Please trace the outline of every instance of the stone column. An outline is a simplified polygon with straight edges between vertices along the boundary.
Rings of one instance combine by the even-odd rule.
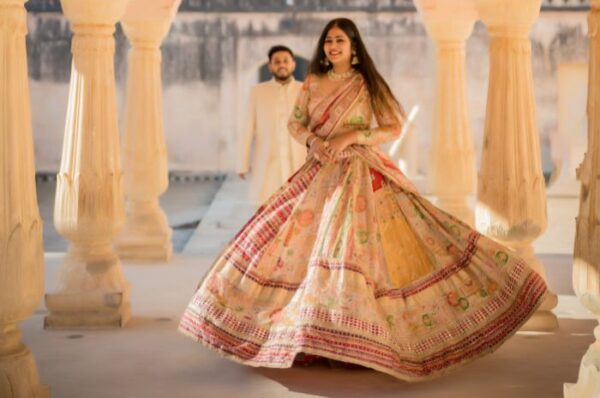
[[[172,254],[171,231],[164,213],[160,207],[158,198],[168,187],[168,167],[167,150],[164,135],[161,78],[161,59],[160,44],[168,32],[181,0],[130,0],[121,24],[132,46],[128,59],[127,95],[125,109],[125,127],[123,156],[126,205],[126,224],[117,241],[117,248],[119,255],[123,260],[146,261],[167,261]]]
[[[465,42],[472,32],[473,26],[478,16],[473,0],[418,0],[416,3],[425,23],[428,34],[436,43],[436,100],[433,125],[433,136],[430,157],[429,184],[431,193],[437,197],[439,206],[460,219],[472,225],[474,220],[473,211],[467,203],[468,196],[474,193],[476,173],[474,149],[470,133],[465,83]]]
[[[562,63],[557,66],[558,100],[558,120],[557,131],[551,143],[551,154],[553,162],[557,167],[552,176],[547,191],[547,197],[558,196],[578,197],[580,184],[576,176],[576,169],[582,161],[587,145],[587,129],[586,110],[588,79],[588,62],[572,62],[570,63]]]
[[[546,280],[544,267],[534,256],[532,242],[544,232],[547,222],[544,178],[542,174],[531,66],[531,45],[528,35],[531,26],[539,14],[541,0],[478,0],[476,3],[480,14],[490,33],[490,69],[484,140],[478,184],[477,211],[477,229],[515,250]],[[524,326],[524,330],[555,330],[558,326],[557,317],[550,311],[557,305],[557,297],[551,292],[538,311]]]
[[[581,191],[579,213],[576,222],[576,234],[574,252],[573,277],[573,285],[577,295],[584,306],[600,319],[600,171],[600,0],[591,0],[591,11],[588,18],[589,50],[589,68],[587,113],[588,121],[588,149],[580,166],[577,171],[578,178],[581,182]],[[581,362],[578,380],[576,384],[564,384],[564,398],[580,398],[595,397],[600,395],[600,326],[596,326],[594,330],[595,341],[584,355]]]
[[[48,389],[41,385],[33,355],[21,341],[21,334],[17,327],[18,323],[27,319],[35,310],[44,292],[44,265],[42,235],[42,221],[38,211],[35,181],[35,173],[25,39],[27,31],[24,0],[0,0],[0,81],[0,187],[0,396],[8,398],[27,397],[49,397]]]
[[[124,13],[127,0],[104,0],[101,5],[95,0],[62,0],[63,11],[71,23],[74,34],[72,45],[73,60],[61,166],[57,181],[55,212],[54,216],[56,229],[71,242],[61,272],[61,281],[58,293],[46,295],[46,305],[51,313],[45,320],[46,328],[122,327],[130,317],[129,290],[119,259],[113,250],[112,242],[123,223],[122,171],[120,165],[113,58],[114,52],[114,26]]]

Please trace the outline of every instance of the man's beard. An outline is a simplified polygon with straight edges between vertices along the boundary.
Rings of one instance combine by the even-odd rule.
[[[280,72],[272,73],[273,76],[277,81],[284,82],[290,79],[290,78],[292,74],[288,71],[286,70],[284,73],[282,70],[283,73]]]

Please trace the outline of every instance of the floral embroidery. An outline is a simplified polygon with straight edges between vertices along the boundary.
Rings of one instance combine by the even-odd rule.
[[[422,219],[425,219],[425,216],[421,210],[417,205],[413,205],[415,206],[413,208],[417,216]]]
[[[301,227],[306,227],[312,224],[314,220],[314,214],[315,213],[310,210],[304,210],[299,214],[298,221]]]
[[[393,316],[388,314],[386,317],[386,321],[389,327],[394,327],[394,318]]]
[[[358,241],[360,244],[364,244],[368,243],[368,232],[365,230],[358,230],[357,233],[357,237]]]
[[[460,297],[458,301],[458,306],[464,311],[466,311],[469,307],[470,304],[469,303],[468,299],[465,297]]]
[[[456,237],[460,237],[460,231],[457,225],[449,225],[448,228],[452,235]]]
[[[356,130],[360,130],[367,129],[368,125],[365,121],[364,117],[361,115],[356,115],[351,117],[344,123],[344,127],[351,128]]]
[[[433,325],[433,319],[430,314],[424,314],[423,313],[422,318],[423,325],[429,328],[431,328]]]
[[[452,306],[457,306],[459,302],[459,297],[457,293],[455,292],[451,292],[447,294],[447,302]]]
[[[496,260],[502,264],[506,264],[508,262],[509,258],[508,254],[506,252],[502,251],[497,251],[495,255]]]
[[[363,195],[358,195],[356,198],[355,211],[359,213],[365,211],[367,207],[367,201],[365,196]]]

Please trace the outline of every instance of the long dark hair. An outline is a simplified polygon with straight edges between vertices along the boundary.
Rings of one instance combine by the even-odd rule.
[[[371,98],[371,101],[374,112],[380,116],[387,114],[393,115],[397,120],[400,115],[400,121],[407,117],[402,106],[395,97],[390,88],[383,78],[377,70],[366,48],[356,25],[352,20],[345,18],[336,18],[327,23],[320,37],[309,67],[309,72],[316,75],[322,76],[332,68],[332,64],[326,65],[325,63],[326,55],[324,51],[324,45],[328,33],[332,28],[336,27],[344,31],[351,41],[351,46],[355,51],[359,61],[358,65],[352,65],[353,68],[360,72],[364,79]]]

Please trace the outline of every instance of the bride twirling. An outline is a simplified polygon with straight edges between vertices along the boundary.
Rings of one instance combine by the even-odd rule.
[[[289,123],[290,134],[310,147],[308,161],[259,209],[223,251],[194,294],[180,322],[180,331],[234,361],[253,366],[290,367],[299,353],[310,354],[369,367],[404,380],[416,381],[434,377],[496,349],[529,318],[543,300],[547,289],[542,279],[510,250],[484,236],[421,197],[410,182],[376,146],[398,137],[404,112],[377,71],[353,22],[343,18],[330,21],[321,35],[312,63]]]

